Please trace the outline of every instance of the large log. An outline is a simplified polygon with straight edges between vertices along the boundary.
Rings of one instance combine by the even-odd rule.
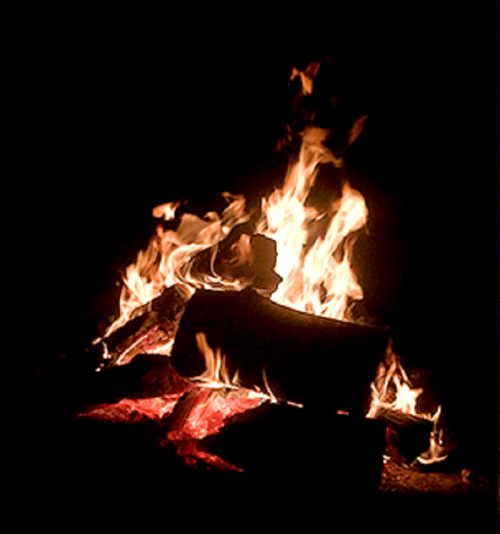
[[[209,347],[220,348],[225,358],[230,377],[238,370],[241,384],[246,387],[258,386],[265,391],[266,383],[263,370],[272,391],[279,398],[329,409],[346,411],[353,415],[364,416],[369,404],[370,384],[387,345],[388,335],[387,330],[359,325],[305,314],[277,304],[248,290],[237,293],[220,293],[209,291],[198,291],[191,299],[182,318],[171,357],[173,367],[183,376],[192,377],[202,374],[205,369],[205,360],[198,350],[195,337],[198,332],[205,333]]]

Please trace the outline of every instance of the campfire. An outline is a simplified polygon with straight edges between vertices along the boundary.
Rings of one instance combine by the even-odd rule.
[[[401,464],[426,466],[446,460],[440,405],[426,402],[426,385],[414,385],[401,359],[394,351],[389,328],[370,325],[370,319],[358,310],[364,294],[353,267],[357,237],[365,231],[370,215],[364,196],[347,182],[335,184],[336,193],[319,208],[309,201],[319,172],[330,167],[342,168],[346,151],[362,134],[367,115],[353,116],[332,127],[317,124],[318,106],[328,105],[334,117],[340,104],[334,94],[319,104],[315,91],[316,80],[327,67],[327,62],[314,62],[302,70],[294,68],[289,81],[296,89],[292,106],[295,116],[280,144],[287,144],[292,155],[282,186],[261,200],[257,209],[249,209],[245,197],[224,192],[226,207],[222,212],[208,211],[203,218],[186,211],[180,200],[156,206],[151,213],[158,225],[149,245],[124,272],[117,317],[87,351],[96,359],[99,386],[103,392],[122,369],[140,369],[139,394],[86,405],[79,412],[80,418],[133,422],[154,421],[162,424],[158,446],[175,449],[175,453],[185,464],[243,473],[262,473],[266,469],[285,470],[284,463],[302,466],[299,449],[311,452],[303,434],[292,448],[294,460],[282,451],[278,455],[270,451],[269,436],[278,439],[273,428],[287,435],[292,427],[313,431],[320,423],[352,444],[339,443],[333,447],[339,455],[354,458],[363,467],[369,488],[378,488],[383,459],[391,457]],[[253,440],[261,436],[261,448],[253,443],[251,458],[240,453],[242,440]],[[370,445],[363,464],[358,448],[367,441]]]

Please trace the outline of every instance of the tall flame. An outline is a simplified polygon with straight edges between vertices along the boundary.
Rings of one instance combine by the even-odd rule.
[[[344,319],[350,301],[363,299],[363,291],[357,281],[350,264],[355,232],[365,225],[369,213],[361,193],[344,183],[341,199],[331,203],[331,210],[334,214],[327,226],[324,236],[317,238],[311,246],[311,223],[325,218],[326,214],[320,213],[313,207],[306,205],[307,198],[315,182],[319,167],[330,155],[321,145],[303,142],[297,162],[289,170],[282,189],[275,190],[268,199],[262,201],[262,216],[257,226],[257,231],[277,241],[278,254],[276,270],[283,280],[271,300],[299,310],[331,318]],[[334,255],[341,247],[345,244],[341,260]]]
[[[262,199],[262,214],[256,226],[256,232],[275,240],[278,253],[276,271],[284,280],[272,298],[277,302],[302,311],[333,318],[344,319],[350,300],[363,299],[363,293],[350,266],[354,233],[365,224],[368,211],[362,195],[347,184],[343,185],[342,198],[331,203],[332,216],[324,234],[311,242],[311,222],[327,219],[328,215],[305,203],[314,184],[320,163],[330,162],[328,151],[317,144],[304,141],[297,160],[289,169],[282,188],[276,190],[266,199]],[[226,238],[234,227],[250,220],[251,215],[245,210],[245,198],[224,193],[228,205],[220,217],[216,212],[208,212],[203,218],[187,213],[183,214],[176,230],[165,230],[161,224],[146,250],[139,251],[135,262],[126,268],[120,299],[120,316],[107,330],[106,337],[129,320],[134,309],[151,301],[167,287],[177,284],[184,287],[190,296],[197,289],[240,290],[250,284],[249,280],[224,277],[215,271],[215,262],[219,243]],[[170,221],[175,220],[178,203],[169,203],[154,208],[153,216]],[[198,261],[203,252],[208,253],[207,267],[200,270]],[[249,247],[244,247],[238,252],[249,255]],[[340,260],[334,253],[343,250]]]

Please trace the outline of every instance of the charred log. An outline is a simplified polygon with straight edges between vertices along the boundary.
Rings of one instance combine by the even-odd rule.
[[[205,362],[197,347],[195,336],[200,332],[205,333],[209,345],[213,348],[220,348],[226,359],[229,377],[238,370],[241,384],[249,388],[257,386],[263,390],[269,385],[273,393],[279,398],[300,403],[308,403],[334,410],[343,410],[355,415],[364,415],[369,403],[369,385],[382,358],[386,347],[388,335],[386,330],[343,322],[302,313],[274,303],[250,290],[237,293],[219,293],[199,290],[192,298],[181,321],[171,358],[173,367],[183,376],[192,377],[202,374],[205,369]]]

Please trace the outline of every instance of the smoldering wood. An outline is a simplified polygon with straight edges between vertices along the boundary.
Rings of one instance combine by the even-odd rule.
[[[383,357],[388,339],[388,330],[344,322],[306,314],[277,304],[249,290],[236,293],[220,293],[202,290],[196,293],[190,301],[182,318],[171,357],[173,367],[182,375],[188,377],[200,376],[205,369],[205,360],[198,350],[195,337],[198,332],[205,333],[209,346],[220,349],[225,357],[230,377],[238,370],[241,384],[250,388],[257,386],[262,390],[266,390],[266,381],[274,394],[279,398],[300,403],[306,403],[333,410],[343,410],[355,415],[364,416],[369,405],[369,386],[375,375],[376,368]]]
[[[118,362],[125,351],[129,351],[134,344],[138,345],[134,352],[129,352],[127,361],[131,360],[135,355],[145,352],[140,341],[142,337],[146,343],[146,335],[150,332],[155,339],[164,343],[175,339],[179,324],[189,298],[186,291],[176,285],[165,289],[161,295],[150,302],[136,309],[127,323],[107,337],[101,340],[89,350],[97,354],[107,367],[113,366]]]

